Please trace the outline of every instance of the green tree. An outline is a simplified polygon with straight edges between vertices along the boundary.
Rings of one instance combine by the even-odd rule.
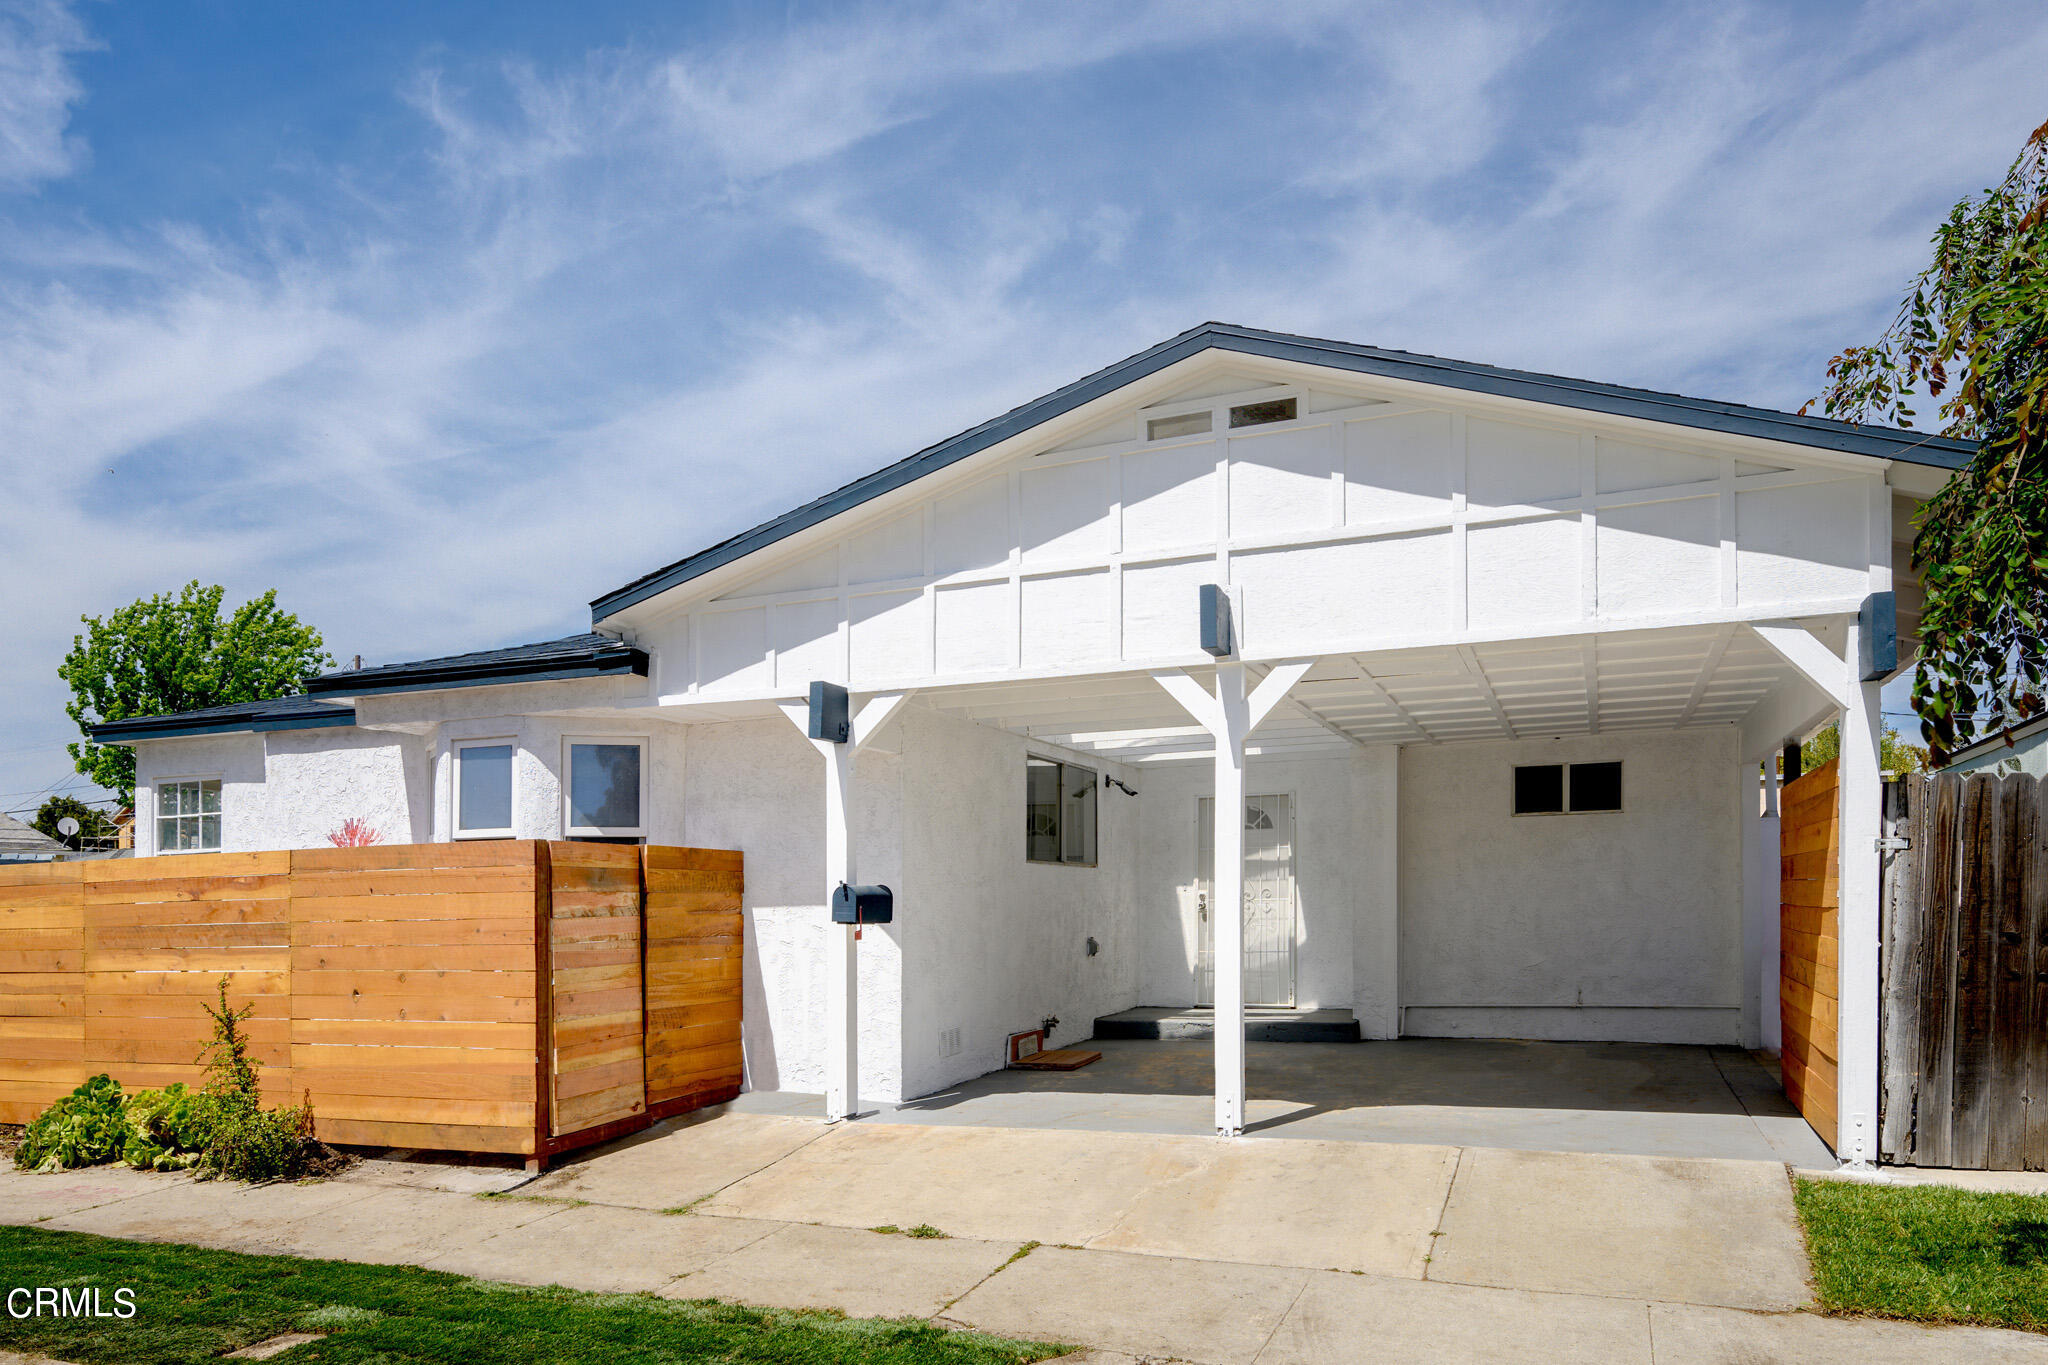
[[[105,618],[81,617],[87,631],[77,637],[57,671],[73,692],[66,711],[81,726],[291,695],[301,692],[309,679],[333,663],[318,632],[277,607],[272,589],[221,617],[222,588],[194,581],[174,597],[167,593],[134,602]],[[68,746],[78,771],[132,803],[135,780],[133,751],[125,747],[95,745],[88,739]]]
[[[51,838],[59,840],[74,848],[80,847],[87,840],[115,838],[117,830],[113,820],[102,811],[74,797],[57,794],[44,802],[31,823],[34,828]],[[68,816],[79,821],[79,834],[68,838],[59,832],[59,821]]]
[[[1881,731],[1880,760],[1881,771],[1887,774],[1923,771],[1928,765],[1929,755],[1925,748],[1906,742],[1895,728],[1887,726]],[[1810,771],[1840,756],[1840,734],[1838,725],[1831,724],[1801,746],[1801,771]]]
[[[2043,711],[2044,621],[2048,621],[2048,331],[2048,123],[2032,134],[2000,184],[1957,203],[1934,237],[1934,261],[1915,281],[1889,328],[1872,345],[1847,348],[1829,364],[1827,388],[1816,400],[1830,417],[1913,427],[1920,392],[1941,401],[1938,413],[1944,433],[1978,444],[1976,455],[1921,511],[1913,553],[1926,593],[1913,698],[1925,738],[1937,761],[1980,736]]]

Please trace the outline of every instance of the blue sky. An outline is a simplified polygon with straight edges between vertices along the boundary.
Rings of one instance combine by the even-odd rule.
[[[57,664],[79,620],[196,577],[243,597],[271,586],[342,655],[391,660],[547,637],[584,627],[589,597],[1206,318],[1784,407],[1811,396],[1831,353],[1881,327],[1946,205],[1996,178],[2042,117],[2048,13],[2011,5],[1118,4],[793,6],[577,3],[0,3],[0,576],[0,810],[71,780]]]

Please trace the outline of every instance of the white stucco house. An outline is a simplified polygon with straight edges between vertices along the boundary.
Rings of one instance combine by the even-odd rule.
[[[590,633],[544,644],[328,674],[303,698],[102,726],[139,753],[138,852],[312,846],[351,816],[394,840],[595,837],[735,848],[746,854],[746,1052],[750,1086],[827,1092],[831,1112],[916,1096],[1001,1066],[1006,1036],[1058,1015],[1055,1043],[1086,1037],[1095,1017],[1136,1006],[1215,1005],[1218,1130],[1242,1127],[1244,1008],[1351,1011],[1363,1034],[1758,1044],[1776,1027],[1776,822],[1753,802],[1760,759],[1839,714],[1844,717],[1842,1155],[1872,1156],[1876,1098],[1876,857],[1878,686],[1911,650],[1917,598],[1905,551],[1911,513],[1971,452],[1937,437],[1209,323],[597,598]],[[893,887],[895,921],[853,940],[823,908],[840,880]],[[805,696],[818,680],[850,688],[855,718],[848,743],[807,738]]]

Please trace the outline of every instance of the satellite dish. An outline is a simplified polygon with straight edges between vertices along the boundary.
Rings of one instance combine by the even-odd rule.
[[[69,838],[77,835],[81,827],[79,821],[74,817],[67,816],[60,819],[57,824],[57,829],[62,836]]]

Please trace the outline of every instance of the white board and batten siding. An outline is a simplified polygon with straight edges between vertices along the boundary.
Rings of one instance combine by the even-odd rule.
[[[1851,611],[1871,588],[1872,545],[1891,539],[1872,517],[1890,504],[1872,462],[1761,442],[1603,429],[1600,418],[1520,404],[1513,421],[1502,413],[1239,382],[1236,390],[1132,410],[1061,447],[941,471],[793,542],[772,569],[707,599],[683,587],[642,615],[633,634],[656,657],[662,701],[786,695],[820,676],[868,689],[1135,669],[1196,659],[1196,585],[1227,581],[1237,596],[1241,654],[1252,659]],[[1232,404],[1296,397],[1296,420],[1230,429]],[[1147,441],[1148,419],[1212,410],[1211,433]]]

